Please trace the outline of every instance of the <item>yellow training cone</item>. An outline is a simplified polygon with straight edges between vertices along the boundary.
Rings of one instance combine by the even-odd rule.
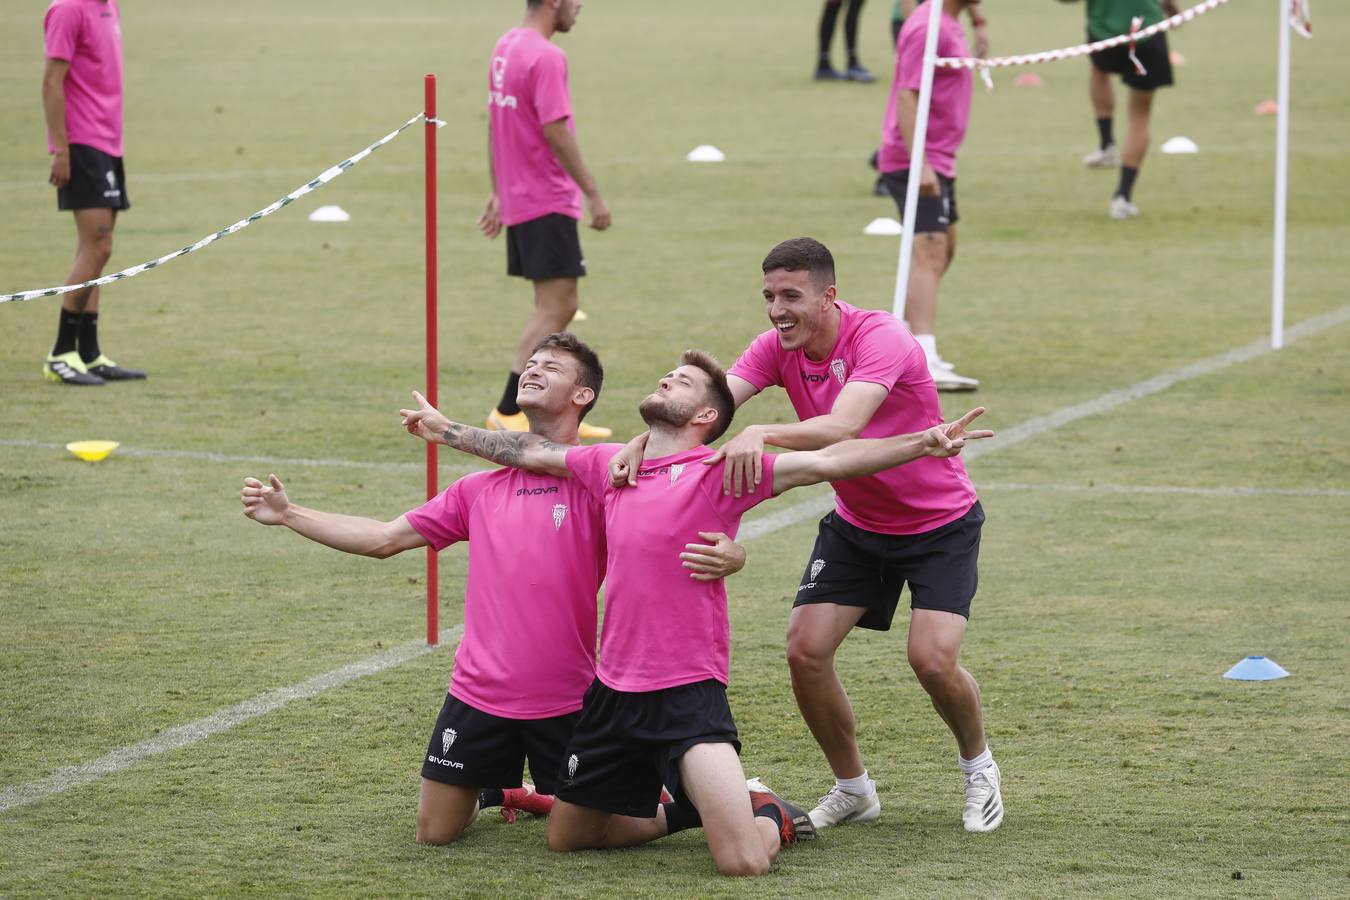
[[[119,446],[119,442],[102,440],[69,442],[65,447],[81,460],[92,462],[100,461],[106,458],[113,450]]]

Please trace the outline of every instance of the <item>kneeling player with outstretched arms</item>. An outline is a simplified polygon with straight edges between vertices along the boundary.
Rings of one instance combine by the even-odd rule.
[[[458,541],[469,540],[469,566],[465,594],[464,633],[456,651],[453,677],[423,760],[416,833],[418,842],[443,845],[457,839],[484,805],[542,814],[550,810],[565,746],[595,672],[596,594],[605,575],[606,552],[601,504],[575,480],[507,468],[466,475],[428,502],[388,522],[309,509],[291,502],[280,479],[245,479],[242,495],[245,515],[265,525],[283,525],[314,541],[345,552],[381,558],[428,545],[438,550]],[[535,350],[521,378],[519,403],[529,416],[533,435],[563,447],[578,444],[577,426],[599,394],[603,373],[595,352],[568,333],[548,336]],[[682,539],[701,542],[683,548],[685,579],[719,580],[744,566],[744,551],[723,533],[683,534]],[[527,759],[538,791],[521,779]],[[681,566],[680,553],[675,552],[670,565]],[[520,574],[528,566],[535,577]]]

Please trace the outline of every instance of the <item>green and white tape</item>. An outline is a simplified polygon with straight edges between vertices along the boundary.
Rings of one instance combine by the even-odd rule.
[[[424,114],[419,113],[395,130],[356,154],[329,168],[302,186],[251,215],[192,244],[158,258],[100,278],[73,285],[67,285],[0,295],[0,303],[29,300],[41,297],[55,296],[111,283],[135,276],[205,247],[227,236],[242,230],[255,222],[272,214],[331,181],[421,120],[440,127],[445,123],[436,119],[426,120]]]

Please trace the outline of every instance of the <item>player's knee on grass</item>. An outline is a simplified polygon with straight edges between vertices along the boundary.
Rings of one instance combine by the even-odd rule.
[[[420,792],[416,823],[416,839],[418,843],[432,845],[446,845],[458,840],[477,816],[477,788],[454,786],[423,779]]]
[[[605,840],[608,815],[599,811],[591,810],[561,801],[556,799],[547,823],[547,843],[550,851],[561,853],[600,848]]]

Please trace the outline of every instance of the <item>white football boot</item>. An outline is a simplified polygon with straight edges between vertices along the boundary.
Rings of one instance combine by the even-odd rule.
[[[881,804],[873,781],[868,781],[872,792],[865,796],[848,793],[836,785],[823,797],[809,814],[811,821],[817,830],[836,825],[851,822],[868,822],[879,818]]]
[[[988,832],[997,829],[1003,820],[1004,812],[1000,789],[1001,774],[996,762],[976,772],[964,775],[964,798],[963,822],[966,832]]]
[[[1107,147],[1096,150],[1083,157],[1083,165],[1088,168],[1115,168],[1121,163],[1116,145],[1112,144]]]

